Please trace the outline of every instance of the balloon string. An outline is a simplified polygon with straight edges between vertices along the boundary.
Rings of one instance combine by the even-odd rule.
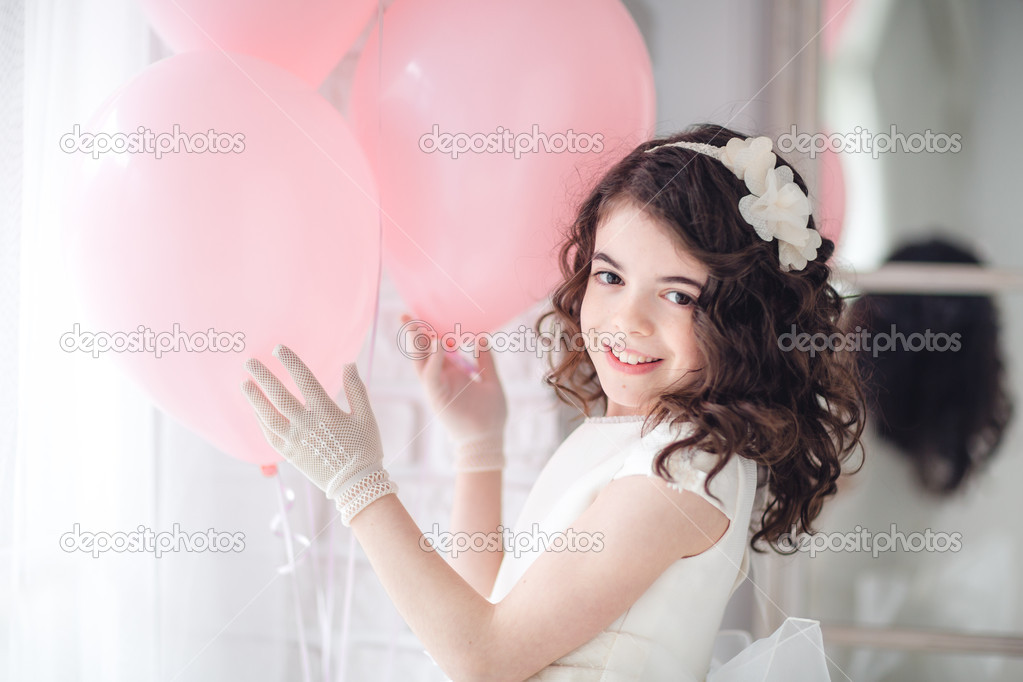
[[[326,588],[327,617],[326,636],[323,643],[324,647],[323,663],[324,667],[325,682],[330,682],[331,653],[332,645],[334,602],[334,536],[333,519],[328,525],[328,552],[325,578]]]
[[[273,516],[270,523],[270,530],[276,537],[285,539],[285,532],[281,529],[286,522],[286,520],[281,512]],[[285,574],[290,573],[296,569],[297,565],[301,563],[305,560],[307,552],[304,552],[299,556],[276,569],[281,574]],[[284,501],[283,509],[285,513],[290,511],[294,504],[295,494],[290,488],[285,487],[283,491]],[[307,549],[311,547],[311,542],[307,536],[299,534],[291,534],[289,530],[287,531],[295,542]],[[274,476],[278,475],[275,468]]]
[[[354,582],[355,535],[349,531],[348,555],[342,627],[339,682],[345,682],[347,673],[347,662],[350,618],[351,614]],[[380,206],[382,195],[378,194],[378,252],[377,295],[375,304],[369,351],[369,366],[367,370],[367,386],[371,383],[376,332],[379,318],[382,271],[383,215]],[[382,81],[383,12],[383,0],[378,0],[377,15],[377,33],[378,39],[377,60],[378,98]],[[381,132],[380,101],[377,105],[377,129],[375,149],[376,165],[377,173],[381,171],[380,160]]]
[[[316,588],[316,596],[317,618],[320,629],[321,655],[321,672],[323,676],[324,682],[330,682],[330,654],[331,616],[326,601],[324,585],[320,577],[317,557],[319,553],[317,550],[310,563],[313,576],[312,581]],[[313,505],[313,488],[311,482],[306,478],[305,483],[305,490],[306,508],[310,530],[316,527]],[[315,550],[310,546],[310,554]]]
[[[355,537],[350,532],[349,536],[348,557],[346,572],[345,590],[342,629],[341,648],[339,668],[339,682],[345,682],[347,674],[346,659],[347,659],[348,637],[353,591],[354,560],[355,550]]]
[[[302,613],[300,596],[295,568],[295,557],[291,531],[287,519],[288,506],[286,502],[285,486],[279,472],[277,476],[278,484],[278,498],[280,510],[280,517],[284,532],[283,536],[285,541],[286,555],[288,559],[287,572],[291,572],[291,582],[294,600],[296,607],[296,620],[299,639],[304,681],[311,682],[308,651],[304,628],[304,619]],[[289,489],[288,493],[293,497],[293,493]]]

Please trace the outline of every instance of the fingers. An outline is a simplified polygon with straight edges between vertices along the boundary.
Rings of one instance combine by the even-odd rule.
[[[258,386],[266,396],[260,396],[264,400],[268,399],[278,413],[288,420],[294,420],[303,412],[304,408],[294,396],[290,393],[270,370],[258,359],[250,358],[244,364],[245,369],[250,373]],[[266,423],[276,430],[274,422],[269,419],[265,419]],[[262,406],[253,405],[258,408]]]
[[[368,395],[365,387],[359,375],[356,363],[349,363],[344,366],[344,388],[352,414],[362,414],[371,409]]]
[[[285,367],[298,387],[306,401],[306,405],[311,409],[320,409],[332,402],[325,390],[302,360],[289,348],[279,343],[273,350],[273,355],[278,358]]]
[[[431,330],[428,325],[421,323],[410,325],[413,320],[408,314],[402,314],[400,318],[404,335],[400,342],[402,346],[402,353],[413,362],[413,366],[417,374],[421,373],[432,352],[432,344],[430,336]]]
[[[403,341],[407,356],[413,360],[415,370],[420,378],[432,384],[440,381],[445,371],[445,364],[459,368],[460,372],[474,382],[489,381],[498,381],[489,346],[476,352],[481,362],[478,366],[459,353],[457,348],[447,349],[442,346],[434,330],[427,323],[421,323],[412,327],[406,327],[414,320],[407,313],[400,316],[406,335]]]
[[[488,382],[500,382],[491,348],[488,344],[485,348],[481,348],[476,351],[479,367],[478,371],[481,381]]]
[[[434,336],[431,341],[430,352],[426,359],[422,361],[423,363],[421,376],[428,382],[435,385],[441,381],[445,352],[441,349],[439,339]]]
[[[259,425],[268,443],[279,453],[287,459],[289,459],[285,451],[285,441],[279,436],[271,431],[261,419],[259,419]]]
[[[277,444],[271,437],[267,431],[279,440],[289,431],[290,423],[271,403],[252,380],[248,379],[241,384],[241,389],[250,404],[254,409],[268,441],[277,449]]]
[[[439,380],[443,365],[443,356],[440,352],[439,343],[433,330],[427,325],[421,323],[407,330],[404,342],[404,347],[409,350],[409,356],[413,363],[414,369],[421,380],[434,382]],[[402,314],[400,319],[404,325],[414,320],[407,314]]]

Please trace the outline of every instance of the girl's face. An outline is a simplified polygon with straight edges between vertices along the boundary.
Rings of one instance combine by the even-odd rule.
[[[581,330],[598,340],[588,344],[588,352],[608,401],[606,416],[640,415],[647,413],[658,396],[687,373],[701,368],[703,363],[693,334],[693,314],[695,303],[708,275],[707,268],[674,241],[667,229],[631,203],[622,203],[598,225],[594,253],[580,312]],[[624,351],[616,356],[608,346],[612,337],[624,339]]]

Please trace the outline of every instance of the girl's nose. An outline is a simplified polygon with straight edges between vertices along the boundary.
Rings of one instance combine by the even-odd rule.
[[[648,306],[632,300],[625,300],[614,312],[612,316],[612,322],[618,329],[630,335],[649,336],[653,330],[653,322],[651,312]]]

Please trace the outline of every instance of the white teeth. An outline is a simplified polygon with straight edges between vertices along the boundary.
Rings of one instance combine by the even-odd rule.
[[[658,360],[659,359],[649,357],[636,355],[631,353],[622,354],[612,348],[611,351],[618,359],[625,363],[632,365],[642,364]]]

